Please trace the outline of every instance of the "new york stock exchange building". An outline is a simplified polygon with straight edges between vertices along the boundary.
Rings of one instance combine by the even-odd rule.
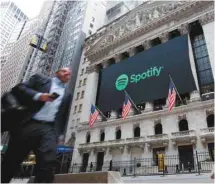
[[[178,1],[166,2],[158,1],[150,3],[143,4],[107,25],[103,27],[86,39],[82,58],[87,69],[87,80],[80,122],[77,127],[71,172],[105,171],[109,170],[120,171],[122,175],[140,174],[156,174],[162,172],[171,173],[190,172],[198,170],[205,171],[211,171],[214,159],[214,36],[214,1]],[[170,75],[182,100],[177,96],[175,107],[169,112],[167,100],[170,80]],[[122,118],[122,106],[125,99],[125,90],[128,94],[138,109],[133,106],[126,118]],[[105,117],[100,114],[94,125],[90,128],[88,122],[91,108],[91,104],[95,104]]]

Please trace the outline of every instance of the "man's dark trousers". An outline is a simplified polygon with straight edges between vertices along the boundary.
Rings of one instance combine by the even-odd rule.
[[[56,148],[57,144],[56,143],[57,139],[54,127],[54,122],[52,123],[42,122],[34,120],[31,120],[15,132],[11,132],[11,136],[7,150],[4,158],[2,162],[1,175],[1,183],[9,183],[19,169],[22,162],[27,156],[29,152],[33,150],[36,156],[35,179],[35,183],[49,183],[53,182],[54,178],[54,166],[56,158]]]

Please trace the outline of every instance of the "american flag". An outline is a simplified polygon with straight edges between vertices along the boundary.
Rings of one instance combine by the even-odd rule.
[[[171,79],[170,82],[169,87],[168,102],[168,111],[170,112],[175,105],[176,99],[176,92],[175,87]]]
[[[97,118],[99,114],[99,112],[93,104],[91,107],[91,111],[89,121],[89,126],[92,127],[93,127],[94,124],[97,119]]]
[[[126,93],[125,96],[125,100],[123,104],[122,114],[122,118],[125,119],[128,114],[130,110],[132,105],[130,100],[129,99],[128,95]]]

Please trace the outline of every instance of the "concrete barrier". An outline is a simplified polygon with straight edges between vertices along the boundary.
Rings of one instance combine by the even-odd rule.
[[[111,171],[107,171],[109,172],[96,172],[82,173],[74,174],[70,173],[66,174],[61,174],[55,175],[54,183],[123,183],[123,180],[122,180],[119,172]],[[34,181],[34,177],[31,177],[28,182],[29,183],[33,183]]]

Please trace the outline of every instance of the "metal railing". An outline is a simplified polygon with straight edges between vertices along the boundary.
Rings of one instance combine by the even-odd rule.
[[[133,176],[156,175],[167,175],[174,174],[193,173],[197,173],[199,174],[205,172],[211,172],[214,165],[214,151],[210,150],[209,152],[195,152],[192,157],[184,155],[181,157],[178,155],[161,155],[160,157],[148,158],[134,158],[129,160],[117,161],[106,161],[101,164],[95,162],[91,162],[86,165],[83,165],[79,163],[74,163],[70,165],[71,159],[59,161],[58,162],[57,174],[70,173],[92,172],[101,171],[116,171],[120,172],[121,176]],[[34,165],[20,165],[20,169],[17,173],[15,178],[28,178],[34,174]]]

